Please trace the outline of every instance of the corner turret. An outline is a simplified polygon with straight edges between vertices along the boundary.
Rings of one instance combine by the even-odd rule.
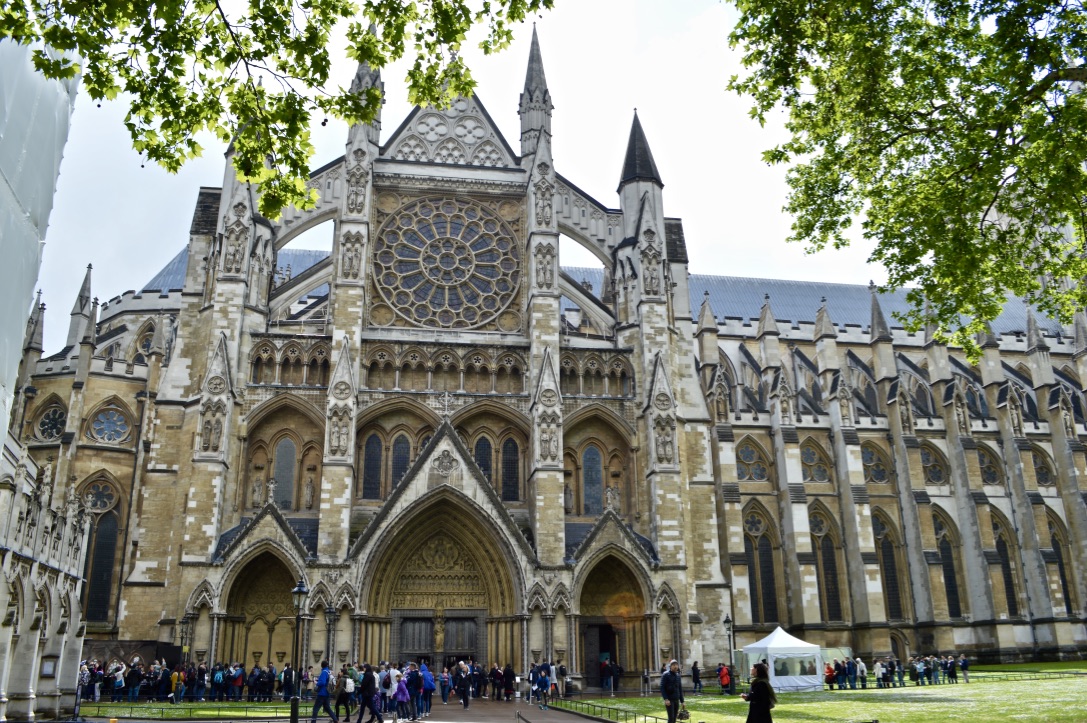
[[[537,33],[534,25],[524,89],[520,96],[518,113],[521,119],[521,154],[525,156],[535,153],[540,141],[541,135],[551,136],[551,113],[553,106],[547,85]]]

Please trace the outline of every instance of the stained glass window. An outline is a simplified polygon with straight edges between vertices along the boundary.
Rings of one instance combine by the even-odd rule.
[[[983,484],[990,485],[998,485],[1003,483],[1003,476],[996,460],[986,449],[978,448],[978,460]]]
[[[107,443],[117,443],[125,441],[130,433],[130,425],[125,415],[116,408],[106,408],[99,412],[91,423],[89,431],[91,437],[97,441]]]
[[[801,448],[801,456],[803,480],[807,482],[825,482],[830,481],[829,464],[822,452],[814,443],[809,441],[804,443]]]
[[[1074,615],[1074,608],[1065,561],[1066,552],[1065,544],[1054,523],[1050,519],[1049,526],[1049,531],[1051,538],[1051,546],[1053,550],[1062,592],[1065,610],[1068,615]]]
[[[41,439],[48,441],[58,439],[62,434],[65,428],[66,422],[66,414],[64,409],[59,406],[52,406],[43,413],[39,419],[38,426],[38,434]]]
[[[517,442],[511,438],[506,440],[502,446],[502,500],[507,501],[517,501],[519,497],[519,468],[520,464],[519,455],[519,448]]]
[[[107,482],[92,482],[83,494],[84,505],[92,512],[102,512],[108,510],[113,507],[117,500],[117,495],[112,485]]]
[[[411,324],[440,328],[475,328],[493,321],[511,304],[520,281],[520,248],[511,229],[491,211],[470,200],[426,198],[409,203],[387,219],[374,238],[374,263],[378,292],[394,311]]]
[[[114,512],[108,512],[99,516],[95,519],[89,553],[86,560],[86,610],[87,620],[91,622],[105,622],[109,619],[112,590],[112,582],[118,535],[118,515]]]
[[[861,450],[862,462],[864,472],[865,482],[871,484],[881,484],[890,482],[889,466],[880,450],[874,445],[870,443],[864,443]]]
[[[934,514],[933,518],[934,530],[936,536],[941,559],[941,563],[947,600],[949,618],[961,618],[962,614],[957,573],[957,563],[948,527],[939,516]]]
[[[408,439],[405,435],[399,435],[394,441],[392,449],[392,474],[391,483],[394,488],[401,482],[409,467],[411,455],[410,443]]]
[[[775,563],[772,544],[765,532],[768,526],[757,513],[751,512],[745,518],[745,529],[749,533],[744,535],[745,554],[748,567],[752,622],[756,624],[778,622]]]
[[[904,618],[895,546],[888,525],[880,515],[873,515],[872,520],[874,534],[876,538],[886,611],[889,620],[900,620]]]
[[[927,446],[922,446],[920,453],[924,476],[927,484],[940,485],[947,484],[949,479],[947,468],[938,452]]]
[[[381,494],[382,443],[378,435],[374,433],[367,438],[364,449],[363,470],[363,482],[362,497],[366,499],[379,499]]]
[[[996,540],[996,549],[1000,564],[1006,599],[1008,616],[1015,617],[1019,616],[1018,597],[1008,544],[1002,526],[994,521],[993,530]]]
[[[584,514],[600,514],[603,510],[603,473],[602,454],[595,445],[591,445],[583,451],[583,503]]]
[[[764,455],[758,447],[750,442],[744,442],[737,448],[737,476],[740,481],[765,481],[769,479],[769,466]]]
[[[289,509],[293,508],[295,479],[297,467],[296,448],[294,441],[288,438],[283,438],[277,444],[275,450],[274,477],[276,481],[275,496],[274,500],[277,506],[282,509]]]
[[[1055,480],[1052,467],[1046,455],[1038,449],[1032,451],[1033,462],[1037,483],[1042,486],[1051,486],[1055,484]]]
[[[493,455],[491,441],[486,437],[480,437],[476,442],[474,454],[476,464],[479,467],[487,481],[493,483]]]

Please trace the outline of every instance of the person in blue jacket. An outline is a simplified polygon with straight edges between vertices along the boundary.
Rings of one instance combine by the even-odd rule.
[[[322,708],[329,716],[334,723],[339,723],[336,715],[329,704],[329,699],[330,693],[329,688],[331,677],[328,660],[322,660],[321,665],[322,670],[316,681],[315,688],[315,700],[311,718],[311,723],[316,723],[318,715]]]

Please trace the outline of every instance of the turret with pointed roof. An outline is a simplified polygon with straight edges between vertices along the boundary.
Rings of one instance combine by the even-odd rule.
[[[71,312],[71,320],[65,346],[72,349],[79,344],[86,334],[91,312],[91,278],[92,266],[88,264],[84,278]]]
[[[636,110],[634,116],[629,138],[622,172],[619,184],[620,192],[625,184],[635,181],[650,181],[661,187],[664,185],[656,166]]]

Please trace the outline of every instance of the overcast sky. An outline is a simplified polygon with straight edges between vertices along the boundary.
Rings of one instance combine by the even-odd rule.
[[[785,243],[791,219],[781,211],[786,195],[783,169],[763,164],[760,153],[783,138],[781,124],[760,126],[748,117],[748,101],[724,90],[729,77],[739,71],[739,53],[728,49],[727,36],[735,20],[734,9],[716,0],[556,0],[557,9],[536,18],[547,79],[553,102],[553,145],[556,170],[609,207],[619,207],[616,190],[633,113],[636,107],[664,184],[664,214],[683,218],[692,273],[860,283],[885,280],[882,270],[866,264],[868,249],[858,247],[808,256],[800,245]],[[46,304],[46,352],[62,346],[72,305],[87,263],[94,264],[93,291],[102,301],[143,285],[186,244],[198,187],[222,185],[224,148],[210,137],[201,139],[206,153],[174,176],[149,163],[143,169],[123,126],[124,108],[118,103],[95,104],[83,93],[78,98],[59,179],[40,278]],[[468,54],[479,97],[514,149],[519,145],[518,95],[522,89],[532,27],[530,22],[518,28],[514,44],[498,56],[486,57],[476,50]],[[384,70],[385,100],[382,143],[410,110],[403,81],[406,61]],[[314,169],[343,154],[347,126],[332,119],[326,126],[314,125]],[[345,59],[333,66],[336,84],[349,85],[355,64]],[[563,246],[563,265],[597,265],[588,252],[572,253]]]

